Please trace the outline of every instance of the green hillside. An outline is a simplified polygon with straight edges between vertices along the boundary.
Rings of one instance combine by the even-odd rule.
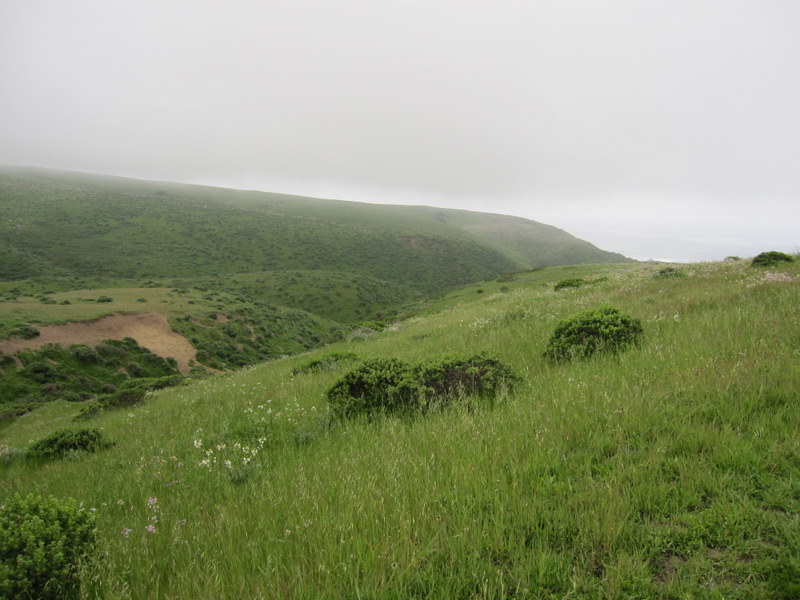
[[[374,278],[405,288],[407,296],[431,293],[505,272],[547,265],[625,261],[620,255],[604,252],[561,231],[524,220],[442,209],[373,205],[174,184],[31,169],[1,169],[0,176],[0,278],[63,277],[125,278],[216,277],[222,288],[228,275],[292,270],[348,273]],[[508,233],[509,245],[500,241]],[[525,236],[542,238],[525,241]]]
[[[84,366],[72,364],[75,376],[58,381],[33,380],[28,367],[39,362],[38,349],[45,341],[24,349],[3,340],[53,324],[96,321],[113,315],[156,314],[166,317],[172,330],[183,336],[195,351],[177,359],[183,373],[195,364],[211,370],[227,370],[306,350],[345,336],[352,327],[365,322],[378,329],[399,314],[401,307],[466,284],[546,264],[623,261],[624,257],[599,250],[555,228],[517,218],[423,207],[384,206],[28,168],[0,168],[0,357],[7,365],[0,372],[0,381],[7,391],[0,395],[0,415],[15,415],[57,398],[86,394]],[[50,343],[66,346],[104,343],[98,340],[48,332]],[[113,384],[110,370],[95,388]],[[139,335],[152,340],[156,334],[139,329]],[[63,350],[51,350],[49,360],[55,360]]]
[[[148,394],[140,405],[105,411],[88,420],[74,421],[82,402],[56,401],[1,426],[0,504],[9,505],[17,493],[76,500],[64,509],[97,524],[96,543],[78,572],[83,598],[329,598],[524,599],[732,598],[774,600],[798,597],[800,576],[800,369],[800,326],[795,313],[800,300],[800,267],[797,260],[771,269],[754,268],[746,261],[681,266],[672,270],[646,264],[552,267],[479,283],[429,302],[425,309],[374,335],[343,340],[323,349]],[[391,358],[422,365],[454,353],[461,357],[490,352],[518,376],[514,386],[494,397],[457,396],[425,412],[333,419],[328,411],[327,390],[364,361]],[[643,326],[641,341],[620,351],[556,363],[543,355],[561,319],[602,306],[613,306]],[[27,457],[25,453],[57,429],[96,429],[112,446],[101,444],[54,459]],[[14,540],[19,527],[0,515],[0,542]]]

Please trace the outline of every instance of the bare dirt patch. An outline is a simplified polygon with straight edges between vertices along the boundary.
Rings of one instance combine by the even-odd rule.
[[[93,346],[107,339],[121,340],[126,337],[134,338],[139,345],[162,357],[174,357],[182,374],[189,373],[189,361],[195,359],[196,351],[185,338],[171,329],[165,316],[154,313],[125,314],[115,314],[94,321],[37,327],[41,335],[29,340],[17,339],[0,340],[0,351],[6,354],[13,354],[20,350],[38,348],[48,343],[53,343],[65,346],[73,344],[82,344]]]

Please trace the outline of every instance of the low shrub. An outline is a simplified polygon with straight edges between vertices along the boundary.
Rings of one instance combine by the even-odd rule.
[[[51,383],[60,379],[60,374],[53,366],[43,361],[34,361],[25,366],[25,367],[20,373],[25,377],[42,384]]]
[[[97,539],[94,513],[79,507],[74,499],[44,498],[30,494],[24,498],[17,494],[0,505],[0,598],[33,598],[49,600],[78,598],[80,594],[80,568],[91,560]]]
[[[415,365],[396,359],[373,359],[367,361],[338,380],[327,392],[332,414],[336,417],[351,417],[359,414],[392,413],[413,413],[447,405],[458,399],[470,396],[493,398],[501,388],[511,388],[517,379],[512,370],[497,358],[486,354],[480,354],[466,358],[450,356]]]
[[[350,352],[333,352],[324,355],[318,358],[309,359],[301,363],[292,370],[291,374],[296,375],[305,373],[316,372],[333,368],[345,362],[350,362],[359,358],[358,354]]]
[[[42,458],[46,459],[59,458],[74,452],[94,452],[112,445],[98,429],[60,429],[31,445],[26,455],[31,458]]]
[[[769,251],[767,252],[763,252],[752,259],[751,266],[758,267],[767,267],[778,266],[786,263],[790,263],[795,260],[792,256],[782,252],[776,251]]]
[[[403,409],[408,409],[414,396],[414,386],[411,375],[412,365],[398,359],[389,358],[367,360],[355,369],[347,373],[332,385],[326,393],[334,417],[350,417],[360,414],[370,414],[378,412],[397,412]]]
[[[109,303],[113,302],[113,298],[103,295],[99,296],[96,301],[98,303]]]
[[[427,407],[434,404],[449,404],[453,399],[469,396],[478,396],[493,399],[501,388],[512,389],[518,378],[511,369],[497,357],[482,353],[466,358],[451,356],[426,362],[416,368],[414,374],[417,381],[422,403]]]
[[[581,312],[559,322],[549,340],[544,353],[545,357],[555,362],[563,362],[578,358],[586,358],[597,352],[618,352],[639,341],[643,333],[641,321],[635,318],[620,314],[619,309],[606,306]]]
[[[178,374],[159,377],[154,377],[131,379],[124,381],[121,385],[121,390],[139,389],[149,391],[153,391],[176,386],[180,384],[184,381],[184,377]]]
[[[11,335],[25,339],[31,339],[40,335],[40,331],[36,328],[29,324],[20,324],[11,331]]]
[[[671,266],[668,266],[663,268],[656,272],[655,277],[664,278],[677,278],[684,277],[685,273],[679,269]]]
[[[558,291],[562,289],[574,288],[578,288],[587,285],[589,282],[581,278],[567,278],[569,279],[562,280],[556,283],[554,287],[554,291]]]
[[[73,357],[77,360],[84,363],[94,363],[99,361],[100,359],[99,355],[96,350],[84,345],[75,345],[70,348]]]

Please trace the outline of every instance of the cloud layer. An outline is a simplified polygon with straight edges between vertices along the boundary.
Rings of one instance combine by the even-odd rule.
[[[0,6],[0,163],[38,165],[161,179],[204,182],[379,202],[423,202],[520,215],[573,229],[583,221],[600,233],[626,221],[634,228],[660,221],[674,237],[685,237],[683,226],[707,239],[748,223],[748,214],[767,206],[776,213],[762,224],[800,229],[796,198],[800,189],[800,77],[800,5],[792,0],[605,1],[571,0],[480,2],[474,0],[208,1],[27,0]],[[671,205],[691,212],[672,214]],[[615,221],[609,207],[623,212]]]

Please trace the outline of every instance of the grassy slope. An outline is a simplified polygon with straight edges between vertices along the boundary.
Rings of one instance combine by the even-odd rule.
[[[223,276],[228,274],[292,269],[349,272],[375,277],[427,293],[511,270],[562,262],[615,262],[623,258],[597,249],[557,229],[520,219],[432,208],[373,205],[174,184],[100,177],[32,169],[3,169],[0,182],[3,279],[22,278],[40,275],[126,277]],[[520,251],[519,230],[542,236],[540,254]],[[514,242],[507,247],[496,239],[506,234]]]
[[[323,391],[347,368],[291,377],[299,358],[286,359],[155,395],[142,407],[100,417],[96,422],[118,445],[101,454],[39,466],[8,458],[0,473],[4,492],[26,491],[75,497],[98,511],[101,558],[88,577],[90,594],[106,598],[182,597],[303,598],[796,598],[800,572],[800,465],[798,393],[800,269],[784,269],[794,281],[766,282],[762,272],[737,263],[686,267],[687,278],[662,279],[648,266],[552,268],[521,275],[514,281],[481,285],[439,301],[432,309],[364,341],[338,344],[330,349],[417,360],[456,350],[496,352],[525,378],[521,388],[491,409],[451,410],[409,423],[393,419],[325,428]],[[645,322],[644,345],[625,354],[561,366],[548,365],[540,356],[557,319],[608,302]],[[71,420],[77,406],[56,402],[9,425],[0,442],[19,449]],[[560,278],[601,276],[609,279],[584,288],[552,292]],[[246,465],[244,447],[260,449]],[[144,531],[156,516],[156,533]]]

